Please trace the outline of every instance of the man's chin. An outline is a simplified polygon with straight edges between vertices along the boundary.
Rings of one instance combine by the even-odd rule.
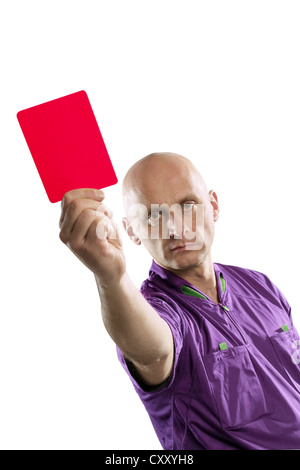
[[[178,269],[187,269],[195,267],[200,265],[203,261],[207,253],[203,246],[198,245],[197,248],[190,246],[185,249],[181,250],[174,250],[169,253],[168,259],[166,264],[171,268]]]

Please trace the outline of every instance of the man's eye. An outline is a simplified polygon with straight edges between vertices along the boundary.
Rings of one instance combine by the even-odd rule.
[[[187,211],[192,209],[194,205],[193,203],[185,203],[184,206],[184,210],[185,210]]]
[[[151,216],[150,214],[149,218],[150,222],[152,219],[153,221],[158,220],[161,214],[161,212],[153,212],[155,213],[151,213]]]
[[[148,224],[153,225],[157,224],[156,225],[161,223],[163,219],[163,211],[157,211],[152,213],[151,213],[148,218]]]

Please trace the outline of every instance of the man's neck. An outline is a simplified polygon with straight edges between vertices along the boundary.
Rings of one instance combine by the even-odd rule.
[[[182,270],[165,267],[175,274],[184,279],[194,286],[200,290],[212,300],[216,303],[219,303],[217,285],[216,281],[216,277],[212,260],[210,252],[199,266],[188,269]]]

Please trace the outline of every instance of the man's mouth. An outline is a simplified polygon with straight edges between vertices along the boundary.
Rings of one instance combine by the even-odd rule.
[[[171,251],[177,251],[184,250],[186,247],[186,245],[179,245],[171,249]]]
[[[194,250],[199,249],[201,248],[199,243],[195,243],[195,242],[193,243],[189,243],[178,245],[173,248],[171,248],[171,251],[174,252],[189,250]]]

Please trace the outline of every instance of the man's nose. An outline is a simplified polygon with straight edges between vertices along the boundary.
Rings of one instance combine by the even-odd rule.
[[[195,236],[195,232],[193,230],[193,216],[189,215],[185,217],[181,210],[173,213],[170,213],[168,223],[168,228],[169,236],[178,239],[182,239],[193,240]]]
[[[183,230],[183,218],[181,213],[173,213],[171,212],[169,216],[168,225],[168,229],[170,237],[174,237],[176,239],[180,239],[182,238]]]

